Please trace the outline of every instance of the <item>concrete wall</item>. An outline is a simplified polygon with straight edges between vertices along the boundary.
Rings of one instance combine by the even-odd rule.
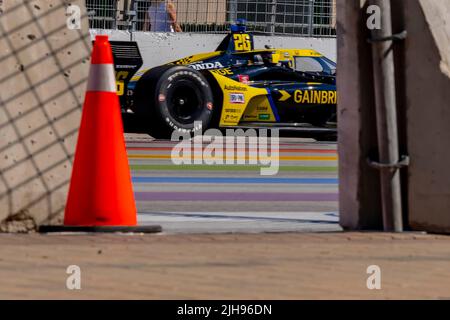
[[[137,32],[133,34],[133,40],[138,42],[144,59],[145,67],[152,67],[172,61],[194,54],[213,51],[217,48],[224,36],[223,34],[201,34],[179,33],[157,33]],[[336,61],[337,52],[335,39],[329,39],[290,37],[283,37],[255,36],[255,47],[263,49],[266,44],[282,48],[311,48],[320,52],[332,60]],[[107,30],[91,30],[92,40],[98,34],[108,34],[111,40],[122,41],[126,41],[130,40],[130,35],[127,31]]]
[[[405,224],[414,230],[450,233],[450,150],[447,146],[450,139],[450,45],[450,26],[447,21],[450,14],[450,2],[446,0],[392,0],[393,22],[393,32],[408,31],[407,41],[397,42],[393,45],[395,57],[398,117],[400,148],[401,155],[410,155],[411,163],[410,168],[402,170],[402,182]],[[344,0],[338,0],[338,84],[339,99],[338,104],[339,119],[340,193],[340,224],[347,229],[381,229],[381,214],[378,172],[367,167],[367,158],[378,159],[374,106],[372,60],[370,45],[366,40],[370,35],[365,25],[367,17],[365,7],[369,1],[351,2]]]
[[[52,222],[60,222],[65,204],[77,134],[89,65],[90,46],[87,19],[82,18],[82,30],[68,30],[66,22],[66,7],[70,4],[79,5],[84,13],[84,0],[36,0],[32,1],[8,0],[3,3],[0,21],[0,69],[2,73],[0,77],[1,88],[0,93],[0,231],[24,231],[32,229],[38,224]]]
[[[408,144],[408,151],[411,158],[411,165],[409,169],[409,224],[416,230],[424,230],[432,232],[445,232],[450,233],[450,126],[450,45],[448,17],[450,16],[450,2],[446,0],[415,0],[403,2],[405,25],[409,34],[406,43],[404,76],[406,80],[405,87],[405,96]]]

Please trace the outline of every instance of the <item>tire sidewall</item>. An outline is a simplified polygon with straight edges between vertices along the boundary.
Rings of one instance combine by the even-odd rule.
[[[179,66],[168,69],[167,71],[163,73],[157,83],[155,93],[155,113],[169,130],[174,131],[192,133],[198,132],[207,129],[211,121],[213,111],[211,107],[213,104],[213,97],[211,88],[204,76],[196,70],[186,67]],[[181,123],[171,115],[169,103],[167,98],[170,88],[175,85],[177,81],[186,80],[186,79],[193,82],[201,92],[203,100],[200,113],[195,121],[201,121],[202,125],[200,126],[194,126],[194,123],[188,124]]]

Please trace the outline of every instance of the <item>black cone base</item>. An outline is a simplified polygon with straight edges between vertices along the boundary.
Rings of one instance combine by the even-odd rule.
[[[60,226],[41,226],[37,229],[39,233],[64,233],[69,232],[75,233],[79,232],[96,233],[146,233],[144,234],[158,233],[162,232],[162,227],[158,225],[142,226],[64,226],[58,225]]]

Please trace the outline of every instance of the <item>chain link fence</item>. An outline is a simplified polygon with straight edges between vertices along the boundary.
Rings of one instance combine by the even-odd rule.
[[[90,27],[98,29],[113,29],[135,31],[145,31],[164,32],[176,29],[173,19],[176,15],[176,22],[183,32],[202,33],[226,33],[229,29],[229,25],[240,19],[246,19],[249,30],[260,34],[320,37],[336,37],[336,0],[86,0],[89,15]]]

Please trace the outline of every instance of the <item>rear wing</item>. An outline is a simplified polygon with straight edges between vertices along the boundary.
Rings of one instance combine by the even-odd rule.
[[[134,76],[143,65],[143,59],[140,52],[137,42],[119,41],[110,41],[114,60],[114,65],[116,77],[117,88],[117,92],[120,98],[121,105],[124,106],[127,104],[126,98],[127,100],[128,91],[127,93],[128,84]]]

